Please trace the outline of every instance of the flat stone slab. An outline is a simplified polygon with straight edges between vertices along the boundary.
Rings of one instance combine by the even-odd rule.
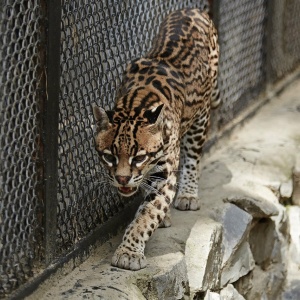
[[[221,277],[221,286],[223,287],[230,283],[236,282],[238,280],[242,277],[248,274],[254,268],[255,264],[251,250],[248,242],[245,241],[237,250],[233,256],[227,261],[226,265],[222,268]]]
[[[219,288],[219,280],[223,256],[222,243],[222,228],[221,224],[209,218],[201,219],[196,222],[192,229],[189,237],[186,242],[185,253],[190,292],[190,298],[192,299],[195,294],[200,291],[205,291],[208,289],[215,289]]]
[[[220,299],[229,300],[245,300],[245,298],[241,295],[238,292],[234,287],[232,284],[228,284],[225,288],[221,290],[220,295]]]
[[[293,172],[293,191],[292,200],[293,204],[300,206],[300,145],[299,147]]]
[[[219,293],[213,292],[209,290],[206,293],[206,294],[203,300],[221,300],[220,295]]]
[[[177,252],[173,253],[170,253],[159,256],[154,257],[148,262],[158,268],[159,272],[155,274],[149,274],[144,276],[140,276],[140,274],[135,275],[133,281],[141,291],[145,299],[156,299],[169,300],[182,299],[187,291],[188,289],[188,282],[187,269],[184,256],[181,252]]]
[[[223,227],[223,240],[224,254],[222,264],[222,266],[226,265],[227,261],[234,255],[238,248],[240,244],[242,244],[247,237],[251,226],[252,216],[246,212],[235,205],[230,203],[226,203],[222,208],[217,210],[215,217],[216,221],[220,222]]]
[[[225,199],[224,200],[225,203],[230,203],[235,204],[235,205],[249,213],[253,218],[264,218],[272,216],[275,216],[279,214],[279,212],[276,206],[272,203],[268,201],[263,199],[259,199],[245,196],[233,196]]]
[[[300,207],[298,206],[292,206],[286,211],[288,211],[288,215],[290,226],[290,235],[291,239],[290,250],[290,257],[292,261],[300,266]]]
[[[280,187],[280,194],[282,201],[286,201],[290,199],[291,199],[293,192],[293,180],[291,179],[287,181],[282,183]]]

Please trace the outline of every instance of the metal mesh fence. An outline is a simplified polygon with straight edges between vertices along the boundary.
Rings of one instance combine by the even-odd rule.
[[[61,75],[59,153],[58,237],[61,248],[67,248],[73,245],[76,241],[124,207],[118,196],[107,183],[104,171],[100,168],[98,159],[94,152],[91,110],[93,104],[100,105],[107,109],[112,107],[116,90],[121,80],[122,74],[128,62],[148,51],[152,40],[163,18],[172,10],[188,7],[203,7],[206,1],[139,1],[88,1],[80,0],[63,3],[61,58]]]
[[[256,0],[214,0],[137,0],[127,1],[105,0],[62,0],[61,37],[60,76],[58,155],[58,174],[56,203],[49,203],[43,192],[44,170],[45,142],[41,136],[48,124],[42,122],[47,91],[45,84],[46,52],[46,17],[48,0],[0,0],[0,196],[0,298],[22,284],[37,271],[38,264],[46,262],[48,253],[57,248],[55,256],[61,256],[75,248],[77,242],[123,209],[125,204],[105,180],[105,172],[101,167],[94,149],[92,107],[95,103],[107,109],[112,107],[115,93],[127,63],[147,52],[162,20],[171,11],[186,7],[203,7],[214,1],[214,14],[218,28],[221,51],[219,83],[223,104],[214,115],[216,119],[214,131],[222,127],[248,106],[257,94],[265,88],[268,80],[273,82],[297,66],[300,61],[300,6],[297,0]],[[52,205],[57,205],[57,220],[48,220],[44,211]],[[52,221],[57,233],[54,239],[48,238],[47,227]]]
[[[269,81],[274,82],[281,78],[296,67],[300,61],[300,19],[299,15],[300,11],[300,2],[297,0],[289,0],[285,1],[277,0],[269,2],[269,25],[268,32],[273,34],[269,34],[268,56],[269,64],[268,77]]]
[[[14,289],[24,282],[33,272],[33,264],[41,254],[41,204],[37,193],[40,182],[39,177],[38,160],[40,148],[39,133],[39,108],[42,91],[42,82],[44,63],[43,58],[44,54],[42,48],[43,38],[40,24],[44,17],[39,1],[21,1],[7,0],[1,2],[0,11],[0,122],[0,253],[0,297]]]
[[[221,128],[235,117],[239,112],[247,107],[249,101],[262,90],[266,83],[265,68],[265,57],[266,45],[265,41],[266,17],[266,0],[259,0],[255,1],[249,0],[221,0],[217,8],[217,14],[219,41],[221,51],[219,77],[219,85],[222,102],[222,106],[216,114],[218,127]]]

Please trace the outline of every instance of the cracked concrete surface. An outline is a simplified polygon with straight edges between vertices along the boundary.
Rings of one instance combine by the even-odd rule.
[[[281,94],[262,107],[256,115],[234,131],[225,142],[224,138],[211,153],[204,156],[200,184],[201,210],[182,212],[172,209],[172,227],[158,229],[148,243],[145,253],[149,263],[145,269],[134,272],[115,268],[110,265],[111,256],[121,240],[121,234],[98,248],[90,258],[67,274],[63,269],[40,286],[28,299],[180,299],[191,299],[195,295],[199,295],[208,288],[212,290],[206,292],[206,298],[210,299],[209,293],[217,299],[222,294],[231,293],[240,299],[244,299],[231,284],[225,285],[230,282],[236,281],[240,274],[225,274],[226,284],[222,286],[221,277],[221,262],[226,265],[226,260],[235,259],[234,253],[242,252],[243,247],[250,248],[245,238],[250,231],[248,221],[268,218],[273,221],[280,234],[288,236],[288,227],[285,215],[285,208],[280,203],[280,186],[292,179],[296,158],[300,151],[300,80],[296,80]],[[248,214],[244,229],[235,233],[242,238],[225,248],[225,262],[223,249],[220,244],[220,215],[229,205],[237,205],[233,218],[241,208]],[[286,286],[283,296],[284,300],[300,298],[299,264],[294,263],[292,272],[288,272]],[[270,247],[278,244],[277,250],[270,249],[273,263],[279,256],[281,260],[277,265],[268,265],[270,269],[276,266],[276,274],[283,274],[287,263],[287,244],[280,244],[276,238]],[[271,286],[279,285],[272,289],[277,294],[258,294],[253,292],[245,293],[245,299],[253,299],[258,295],[264,299],[280,299],[283,280],[275,281],[261,275],[265,279],[258,283],[257,290],[264,280]],[[245,273],[261,274],[265,270],[254,268],[254,258],[250,257],[248,269],[242,269]],[[210,276],[218,273],[215,278],[210,278],[214,285],[204,284],[206,276]],[[215,235],[215,242],[209,243],[211,232]],[[213,261],[211,269],[205,265],[208,260]],[[216,253],[214,258],[209,253]],[[262,242],[259,236],[257,243]],[[273,254],[275,250],[280,254]]]

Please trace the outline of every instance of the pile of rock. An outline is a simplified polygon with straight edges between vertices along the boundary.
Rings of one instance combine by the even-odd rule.
[[[186,247],[186,258],[190,289],[190,299],[200,299],[205,291],[205,300],[226,299],[275,299],[281,294],[286,275],[286,255],[283,253],[288,241],[287,222],[286,214],[283,208],[279,209],[270,203],[251,198],[232,198],[227,200],[225,206],[219,210],[215,217],[216,221],[203,220],[199,222],[199,229],[205,232],[207,243],[202,243],[205,239],[201,238],[201,243],[206,245],[206,256],[193,257],[189,250],[197,240],[196,236],[199,236],[199,232],[195,233],[195,226],[187,242]],[[208,223],[210,223],[210,230],[204,230]]]

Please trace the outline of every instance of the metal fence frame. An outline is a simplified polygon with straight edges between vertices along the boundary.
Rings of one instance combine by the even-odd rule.
[[[59,152],[59,143],[58,139],[59,131],[59,106],[61,82],[61,63],[59,57],[61,57],[61,42],[62,2],[58,0],[40,0],[39,4],[45,21],[40,23],[40,29],[44,34],[43,41],[47,46],[45,55],[42,50],[41,56],[44,60],[45,66],[44,74],[41,79],[44,90],[39,91],[37,100],[40,110],[39,131],[40,135],[39,154],[39,159],[37,160],[38,178],[37,192],[43,206],[41,225],[44,231],[38,242],[42,249],[40,257],[35,257],[34,262],[42,271],[37,276],[27,278],[28,283],[20,282],[19,288],[8,295],[11,299],[22,299],[36,289],[39,284],[70,260],[76,258],[78,264],[88,256],[93,245],[102,243],[117,233],[120,228],[125,227],[133,216],[139,204],[139,200],[135,199],[121,209],[113,216],[99,226],[94,228],[79,241],[73,244],[65,251],[57,251],[57,232],[58,182],[59,172],[58,168]],[[300,43],[296,44],[295,48],[284,49],[279,40],[278,35],[281,39],[286,29],[284,19],[286,15],[297,8],[297,0],[290,0],[283,2],[279,0],[272,1],[264,0],[259,0],[266,8],[266,18],[264,27],[270,34],[266,37],[264,31],[263,42],[264,51],[269,52],[263,63],[262,84],[250,88],[239,98],[231,116],[225,121],[218,116],[212,125],[213,129],[211,141],[225,124],[240,114],[245,108],[250,106],[252,100],[266,91],[269,85],[273,85],[297,67],[300,61]],[[236,6],[239,0],[216,0],[208,2],[213,3],[213,12],[215,23],[219,26],[221,17],[220,12],[221,6],[230,3]],[[300,41],[300,34],[290,28],[293,37],[298,36]],[[292,42],[292,38],[287,37],[287,43]],[[293,22],[300,23],[300,17]],[[282,20],[283,26],[279,24],[278,19]],[[287,57],[289,65],[284,65]],[[240,98],[246,96],[243,103]],[[1,167],[0,173],[6,171]],[[0,197],[2,183],[0,181]],[[2,229],[0,216],[0,230]],[[222,48],[222,35],[220,39]],[[2,120],[0,109],[0,122]],[[0,9],[3,4],[0,1]],[[0,290],[1,288],[1,276],[0,278]],[[2,242],[0,239],[0,247]]]

